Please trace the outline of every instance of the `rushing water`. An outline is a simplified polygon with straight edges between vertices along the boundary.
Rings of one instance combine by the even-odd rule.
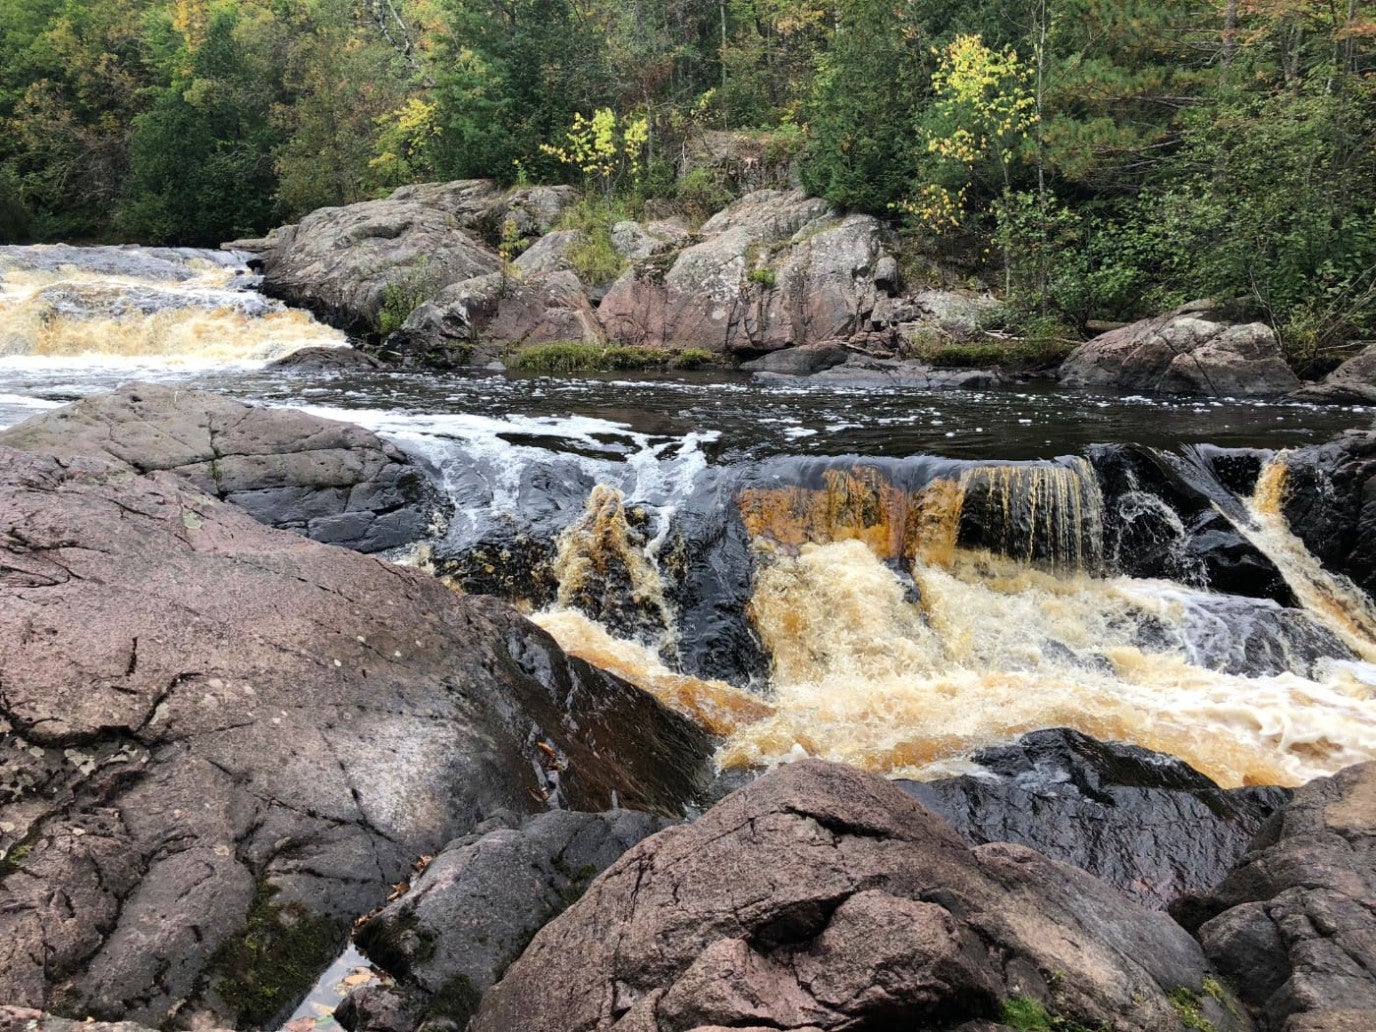
[[[1283,521],[1284,450],[1372,421],[1368,410],[1250,402],[1090,396],[1036,384],[987,391],[847,390],[758,384],[738,374],[522,379],[499,373],[291,375],[265,363],[306,343],[341,343],[337,333],[254,293],[237,256],[202,252],[0,250],[0,426],[131,378],[169,380],[363,423],[428,462],[455,504],[445,535],[408,561],[429,563],[459,589],[497,591],[525,608],[568,649],[621,674],[720,733],[722,766],[770,764],[809,754],[841,759],[888,773],[926,776],[957,768],[970,751],[1038,727],[1063,725],[1176,753],[1225,784],[1296,782],[1376,754],[1376,615],[1363,594],[1321,568]],[[1276,599],[1223,594],[1192,542],[1205,523],[1278,571]],[[1147,468],[1165,470],[1175,488],[1134,479]]]

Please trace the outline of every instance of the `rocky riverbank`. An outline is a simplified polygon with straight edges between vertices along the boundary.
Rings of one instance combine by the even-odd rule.
[[[367,432],[288,410],[255,408],[202,393],[132,385],[12,427],[0,444],[0,1029],[66,1029],[68,1018],[172,1028],[276,1028],[350,936],[387,978],[350,996],[338,1015],[353,1030],[652,1030],[889,1028],[1354,1032],[1376,1022],[1376,764],[1355,766],[1297,789],[1220,787],[1175,758],[1060,728],[973,756],[969,775],[908,784],[818,760],[714,777],[714,736],[632,684],[565,653],[546,633],[498,599],[458,594],[429,574],[362,554],[379,543],[363,533],[339,547],[311,521],[342,497],[374,498],[412,477],[417,512],[434,502],[427,469]],[[1293,457],[1274,504],[1320,536],[1312,547],[1332,569],[1364,583],[1368,441],[1353,435]],[[1205,512],[1203,483],[1127,451],[1096,458],[1109,506],[1155,480]],[[1209,456],[1219,477],[1258,481],[1260,456]],[[970,533],[984,541],[997,531],[974,501]],[[391,504],[357,510],[381,520]]]
[[[1308,401],[1366,402],[1376,397],[1371,356],[1355,357],[1319,384],[1304,385],[1288,366],[1276,332],[1259,314],[1237,304],[1202,301],[1084,341],[1059,341],[1028,358],[1006,331],[1013,314],[990,295],[950,287],[938,273],[902,272],[894,227],[869,215],[847,214],[797,189],[762,189],[741,197],[696,228],[675,220],[620,221],[607,233],[605,261],[592,268],[575,259],[589,232],[558,227],[579,196],[568,187],[502,190],[485,179],[404,187],[384,199],[318,211],[263,238],[225,245],[255,254],[266,293],[312,310],[322,319],[357,334],[386,339],[381,353],[406,364],[445,367],[488,364],[528,346],[559,342],[701,352],[729,364],[802,349],[809,355],[763,365],[758,375],[817,377],[828,383],[958,386],[993,383],[1037,369],[1067,385],[1231,397],[1296,395]],[[962,365],[994,363],[984,370],[939,368],[947,351]],[[820,367],[811,349],[824,344],[841,357]],[[923,358],[935,351],[938,368]]]

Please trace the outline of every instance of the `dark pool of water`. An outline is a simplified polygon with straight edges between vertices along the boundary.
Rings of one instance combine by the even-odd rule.
[[[1068,391],[1040,381],[990,390],[853,389],[757,383],[743,374],[602,375],[573,378],[521,377],[487,373],[374,373],[318,377],[229,368],[210,370],[131,369],[126,366],[9,366],[0,362],[0,426],[34,413],[21,397],[63,401],[112,387],[134,376],[176,382],[277,404],[309,405],[328,409],[384,411],[421,430],[427,416],[465,415],[548,426],[546,447],[558,450],[559,424],[571,417],[605,422],[641,435],[676,439],[696,431],[712,438],[703,449],[713,461],[731,461],[783,454],[901,456],[922,453],[981,459],[1036,459],[1077,452],[1092,442],[1132,442],[1165,448],[1202,441],[1224,446],[1282,448],[1322,441],[1345,429],[1372,425],[1372,409],[1239,400],[1187,399]],[[509,433],[521,443],[541,443],[514,426]]]

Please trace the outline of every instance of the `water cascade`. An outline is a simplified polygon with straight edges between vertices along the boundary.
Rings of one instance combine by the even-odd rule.
[[[1214,593],[1174,582],[1124,576],[1105,565],[1105,503],[1092,465],[1084,460],[996,465],[923,459],[906,462],[795,462],[791,483],[779,462],[739,472],[733,512],[717,512],[719,523],[739,519],[750,544],[751,588],[743,613],[771,661],[768,683],[754,697],[723,681],[672,670],[674,573],[659,555],[640,550],[647,514],[628,519],[620,493],[594,487],[585,514],[560,538],[561,583],[557,605],[536,617],[569,650],[617,672],[726,736],[718,760],[724,767],[766,765],[814,754],[904,776],[928,777],[956,769],[969,752],[1040,727],[1064,724],[1101,738],[1126,740],[1181,756],[1225,785],[1298,782],[1376,753],[1376,667],[1363,662],[1376,642],[1368,613],[1285,532],[1258,513],[1244,532],[1285,574],[1305,608],[1288,608],[1271,600]],[[651,605],[657,620],[607,619],[608,600]],[[1241,522],[1259,503],[1234,498],[1224,515]],[[1257,488],[1260,497],[1276,475],[1269,465]]]
[[[249,289],[256,280],[245,272],[245,255],[198,249],[73,248],[59,245],[50,247],[0,247],[0,358],[26,357],[42,361],[155,359],[164,362],[214,364],[272,360],[306,345],[342,345],[344,335],[315,321],[307,312],[290,309]]]

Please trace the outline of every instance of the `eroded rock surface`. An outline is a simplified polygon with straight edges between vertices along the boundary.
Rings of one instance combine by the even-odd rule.
[[[1212,892],[1181,901],[1172,910],[1193,929],[1216,967],[1235,985],[1241,998],[1259,1013],[1263,1027],[1274,1032],[1337,1032],[1376,1028],[1376,763],[1365,763],[1297,788],[1293,802],[1268,822],[1241,863]]]
[[[363,428],[290,409],[255,407],[208,392],[157,384],[130,383],[108,394],[97,395],[38,415],[0,433],[0,445],[67,458],[81,456],[108,460],[137,473],[165,470],[178,474],[203,492],[237,505],[262,523],[360,551],[376,553],[424,538],[447,505],[428,477],[405,453]]]
[[[637,845],[593,883],[581,900],[544,928],[484,1000],[472,1026],[475,1032],[616,1029],[622,1032],[685,1032],[707,1028],[834,1029],[953,1028],[967,1021],[997,1021],[1009,999],[1035,1000],[1050,1014],[1091,1027],[1162,1032],[1188,1028],[1177,1001],[1187,997],[1220,1032],[1250,1024],[1200,992],[1209,969],[1195,941],[1167,916],[1140,908],[1092,876],[1009,843],[968,849],[947,824],[889,782],[851,768],[809,760],[781,768],[729,796],[692,825],[667,830]]]
[[[1295,393],[1295,397],[1301,400],[1331,403],[1368,405],[1376,403],[1376,345],[1365,348],[1360,354],[1344,362],[1318,383],[1307,385]]]
[[[747,194],[708,220],[690,244],[680,250],[651,254],[616,280],[597,311],[610,339],[633,344],[672,342],[680,346],[749,353],[842,338],[869,328],[869,316],[884,291],[876,282],[876,266],[886,255],[884,225],[868,215],[839,216],[826,202],[797,190],[786,191],[767,189]]]
[[[472,835],[450,842],[403,897],[368,919],[357,932],[356,940],[372,961],[398,980],[398,986],[362,991],[348,1009],[357,1012],[361,1024],[378,1022],[384,1010],[391,1010],[390,1027],[412,1028],[427,1017],[448,1019],[462,1026],[481,997],[544,924],[578,898],[593,878],[638,842],[672,824],[671,820],[642,812],[619,810],[598,814],[558,811],[535,816],[520,824],[511,814],[494,817]]]
[[[496,250],[504,231],[517,239],[538,237],[552,228],[562,210],[577,196],[570,187],[537,187],[505,192],[487,179],[403,186],[384,199],[313,211],[297,224],[279,228],[263,240],[238,242],[257,253],[264,272],[263,292],[310,309],[327,322],[358,333],[381,329],[380,313],[390,302],[403,318],[416,303],[433,297],[450,284],[499,271],[501,261]]]
[[[1200,301],[1158,318],[1147,319],[1098,336],[1077,348],[1060,368],[1060,381],[1070,387],[1100,387],[1233,397],[1284,395],[1300,388],[1300,381],[1286,363],[1274,330],[1264,322],[1235,322],[1222,306]]]
[[[1289,791],[1277,788],[1222,789],[1180,760],[1127,744],[1102,742],[1067,728],[1025,734],[1017,743],[978,752],[972,759],[988,773],[902,785],[906,791],[948,820],[969,843],[1016,842],[1098,876],[1144,906],[1160,909],[1185,892],[1199,892],[1214,886],[1241,857],[1261,823],[1289,799]]]
[[[556,804],[601,811],[614,802],[673,814],[704,785],[709,744],[697,729],[630,685],[564,656],[552,639],[496,600],[458,597],[431,576],[265,527],[166,472],[145,476],[90,459],[61,460],[0,447],[0,894],[0,965],[8,1004],[97,1019],[268,1027],[335,955],[354,917],[380,903],[419,855],[431,854],[497,810],[532,813]]]

